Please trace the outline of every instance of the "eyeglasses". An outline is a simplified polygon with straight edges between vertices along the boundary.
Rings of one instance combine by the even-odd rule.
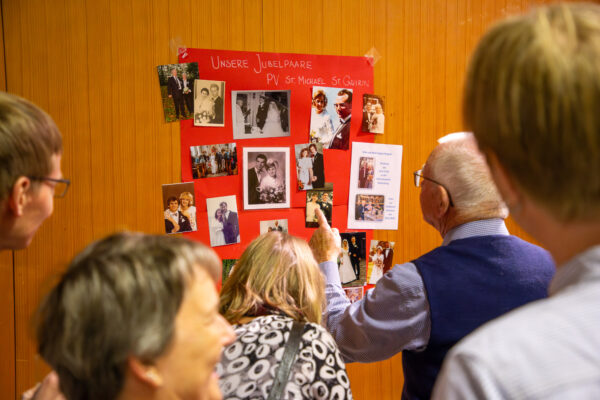
[[[34,177],[30,176],[29,179],[39,181],[45,181],[54,183],[53,187],[54,193],[54,198],[61,198],[65,196],[68,190],[70,184],[70,180],[66,179],[58,179],[46,177]]]
[[[444,188],[447,193],[449,201],[449,205],[453,208],[453,202],[449,191],[445,185],[430,178],[423,176],[423,168],[422,168],[414,172],[413,171],[414,179],[414,183],[416,187],[421,187],[422,181],[423,180],[427,180],[432,182]]]

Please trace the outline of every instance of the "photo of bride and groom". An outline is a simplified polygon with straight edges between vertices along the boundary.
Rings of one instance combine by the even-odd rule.
[[[264,148],[254,147],[243,149],[243,165],[249,166],[244,172],[244,209],[255,209],[290,208],[290,189],[288,183],[290,179],[289,152],[289,148],[285,147],[270,147]]]
[[[207,212],[210,235],[210,243],[212,247],[238,243],[240,242],[239,225],[237,209],[237,203],[235,195],[221,197],[207,198]]]
[[[234,139],[243,139],[273,137],[281,137],[290,136],[289,106],[290,90],[286,91],[232,91],[232,105],[233,135]]]

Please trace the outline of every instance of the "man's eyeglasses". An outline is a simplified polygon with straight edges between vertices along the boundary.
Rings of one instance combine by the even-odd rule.
[[[430,178],[423,176],[423,168],[422,168],[414,172],[413,171],[414,179],[414,183],[416,187],[421,187],[422,181],[423,180],[427,180],[432,182],[444,188],[447,193],[449,201],[449,205],[453,208],[453,202],[449,191],[445,185]]]
[[[54,197],[57,198],[61,198],[65,196],[68,190],[70,184],[70,180],[66,179],[58,179],[46,177],[31,177],[30,175],[29,179],[39,181],[45,181],[53,183]]]

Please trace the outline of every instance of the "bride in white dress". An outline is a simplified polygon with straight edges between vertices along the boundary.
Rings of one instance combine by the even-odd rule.
[[[377,246],[376,254],[373,257],[373,266],[371,274],[369,281],[369,284],[376,284],[379,279],[383,276],[383,258],[384,260],[383,250],[381,246]]]
[[[210,161],[211,173],[216,175],[217,171],[216,152],[216,151],[215,147],[214,149],[213,147],[210,157]]]
[[[222,218],[221,209],[217,209],[215,213],[214,218],[211,218],[210,225],[210,242],[212,247],[226,245],[225,241],[223,229],[223,223]]]
[[[275,101],[270,101],[266,119],[266,121],[262,131],[270,136],[284,136],[285,133],[282,128],[280,111]]]
[[[298,180],[302,182],[302,190],[312,189],[313,168],[313,164],[312,160],[309,156],[309,152],[308,148],[303,148],[300,152],[300,157],[298,161]]]
[[[340,278],[342,285],[353,281],[357,279],[356,274],[354,273],[349,255],[349,245],[347,239],[344,239],[342,243],[342,252],[340,253],[341,259],[341,263],[339,269]]]

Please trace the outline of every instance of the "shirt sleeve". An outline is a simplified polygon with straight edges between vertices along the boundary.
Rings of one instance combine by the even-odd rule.
[[[408,263],[397,265],[381,277],[374,289],[367,291],[363,299],[351,304],[345,295],[341,285],[337,265],[330,261],[319,264],[326,278],[326,289],[327,307],[326,316],[327,326],[339,347],[341,353],[346,361],[371,362],[383,360],[391,357],[402,350],[416,350],[424,348],[429,340],[431,325],[429,306],[423,281],[414,264]]]

